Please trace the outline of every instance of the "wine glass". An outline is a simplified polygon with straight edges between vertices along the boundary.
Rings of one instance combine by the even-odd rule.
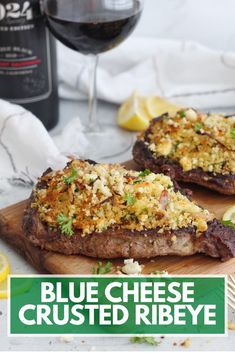
[[[99,54],[107,51],[117,46],[121,43],[132,33],[140,18],[143,8],[143,0],[43,0],[43,9],[46,16],[47,24],[50,30],[55,36],[59,40],[68,47],[85,55],[90,55],[92,63],[91,82],[89,94],[89,117],[87,126],[85,128],[85,134],[89,143],[85,158],[95,159],[99,161],[119,153],[123,150],[127,148],[128,141],[127,134],[114,124],[108,124],[100,126],[97,120],[97,69],[99,58]]]

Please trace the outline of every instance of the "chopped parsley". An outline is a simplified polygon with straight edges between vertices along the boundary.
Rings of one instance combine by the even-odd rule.
[[[129,193],[125,193],[124,198],[125,203],[126,201],[127,206],[131,206],[134,205],[134,204],[136,201],[135,197]]]
[[[148,169],[145,169],[145,170],[139,173],[139,177],[141,178],[145,178],[143,177],[147,176],[151,174],[151,171]]]
[[[159,342],[153,337],[149,336],[147,337],[135,336],[130,339],[131,343],[136,343],[141,344],[146,343],[150,345],[155,346],[159,345]]]
[[[203,125],[200,123],[196,123],[195,126],[195,131],[198,132],[203,128]]]
[[[143,178],[146,176],[150,175],[152,173],[149,169],[145,169],[145,170],[139,173],[138,179],[134,181],[134,184],[141,183]]]
[[[231,228],[235,228],[235,224],[230,220],[222,220],[221,223],[226,226]]]
[[[61,232],[69,237],[73,236],[74,232],[72,226],[72,222],[73,220],[62,213],[58,215],[57,219],[57,223],[59,224]]]
[[[65,183],[65,184],[70,185],[71,185],[77,176],[77,174],[78,174],[76,169],[74,168],[72,168],[71,175],[68,177],[64,176],[63,179]]]
[[[94,267],[93,270],[93,274],[100,275],[106,274],[111,272],[113,267],[112,268],[112,263],[108,261],[107,263],[103,265],[103,263],[99,261],[97,264],[97,267]]]
[[[185,111],[182,111],[178,113],[180,117],[181,118],[185,118],[186,116],[186,115]]]
[[[232,138],[235,139],[235,128],[232,128],[230,132]]]

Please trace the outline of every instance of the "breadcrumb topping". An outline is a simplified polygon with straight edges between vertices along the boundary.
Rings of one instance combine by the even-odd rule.
[[[208,211],[201,208],[192,202],[178,191],[175,192],[173,184],[170,178],[162,174],[155,174],[147,170],[141,172],[129,171],[118,164],[99,164],[93,165],[85,161],[73,160],[63,171],[52,171],[40,178],[39,183],[33,191],[34,201],[30,207],[37,208],[41,220],[50,226],[52,230],[59,230],[68,236],[73,236],[75,230],[80,230],[83,236],[96,232],[101,232],[111,227],[140,231],[157,228],[160,234],[164,230],[173,230],[186,227],[195,227],[197,234],[207,230],[207,222],[214,218]]]
[[[193,169],[200,168],[204,171],[216,174],[235,174],[235,116],[226,118],[224,115],[212,114],[204,114],[196,112],[192,108],[184,111],[180,111],[157,121],[150,129],[148,147],[157,156],[162,156],[179,162],[185,172]]]

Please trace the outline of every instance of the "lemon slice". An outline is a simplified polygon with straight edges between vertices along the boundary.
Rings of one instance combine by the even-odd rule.
[[[148,114],[145,103],[145,98],[141,96],[136,92],[132,95],[132,96],[128,98],[128,100],[123,103],[118,112],[117,120],[120,127],[133,131],[141,131],[147,129],[149,125],[149,121],[151,120],[151,116]]]
[[[235,226],[235,205],[231,207],[224,213],[223,217],[223,221],[231,221]]]
[[[4,281],[7,277],[10,272],[10,266],[8,258],[4,254],[0,253],[0,282]]]
[[[174,113],[183,108],[184,107],[181,107],[172,103],[165,99],[157,96],[151,96],[146,98],[146,103],[145,101],[147,111],[149,115],[153,118],[163,115],[165,113],[170,113],[168,114]]]

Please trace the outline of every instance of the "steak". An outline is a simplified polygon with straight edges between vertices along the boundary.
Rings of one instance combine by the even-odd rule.
[[[235,140],[232,134],[235,132],[234,123],[234,117],[225,117],[199,113],[191,109],[187,111],[178,111],[172,119],[166,114],[154,119],[147,130],[139,136],[133,148],[133,156],[136,163],[142,168],[147,168],[156,173],[163,173],[171,177],[173,180],[194,183],[226,195],[235,195],[235,173],[232,172],[235,166]],[[217,128],[218,132],[218,137],[212,128],[217,124],[217,119],[219,119]],[[162,151],[162,147],[165,143],[169,142],[168,150]],[[183,168],[183,162],[184,159],[188,162],[187,168]],[[194,120],[190,121],[190,115],[193,115]],[[205,168],[197,165],[203,164]],[[201,162],[194,163],[199,160]],[[155,146],[153,151],[152,146]],[[186,118],[188,114],[189,118]]]
[[[102,231],[94,231],[88,234],[84,235],[81,229],[74,229],[73,235],[69,236],[63,233],[59,227],[52,227],[41,218],[39,210],[35,205],[37,201],[34,193],[41,190],[46,191],[48,187],[45,177],[50,174],[48,184],[54,177],[53,172],[49,169],[39,181],[29,200],[28,206],[25,211],[23,222],[23,232],[32,244],[46,250],[53,251],[69,255],[73,254],[105,259],[126,258],[146,259],[158,256],[172,255],[187,256],[198,253],[202,253],[226,261],[235,256],[235,230],[225,226],[215,219],[208,221],[207,226],[207,230],[198,234],[195,227],[191,226],[179,228],[174,230],[165,230],[158,228],[140,230],[140,231],[123,228],[120,224],[115,224]],[[166,201],[166,190],[160,197],[164,208]],[[175,191],[179,192],[178,186],[174,186]]]
[[[117,227],[112,228],[100,233],[95,233],[82,237],[81,232],[76,232],[74,236],[70,238],[58,231],[54,232],[45,224],[41,221],[36,210],[28,207],[25,213],[23,228],[25,233],[32,244],[46,250],[53,251],[69,255],[83,255],[96,258],[106,259],[125,258],[146,259],[161,256],[171,255],[186,256],[202,253],[215,258],[220,258],[223,262],[235,257],[235,230],[225,226],[215,219],[209,223],[207,231],[197,237],[195,229],[191,228],[180,229],[157,234],[157,229],[141,231],[132,231],[121,229]]]
[[[193,169],[189,171],[184,171],[179,163],[170,159],[161,156],[157,158],[150,150],[143,140],[137,140],[133,148],[133,157],[136,163],[143,169],[147,168],[156,173],[163,173],[168,176],[172,179],[176,181],[188,182],[197,184],[226,195],[235,195],[235,175],[230,174],[228,175],[216,174],[204,171],[200,168]]]

